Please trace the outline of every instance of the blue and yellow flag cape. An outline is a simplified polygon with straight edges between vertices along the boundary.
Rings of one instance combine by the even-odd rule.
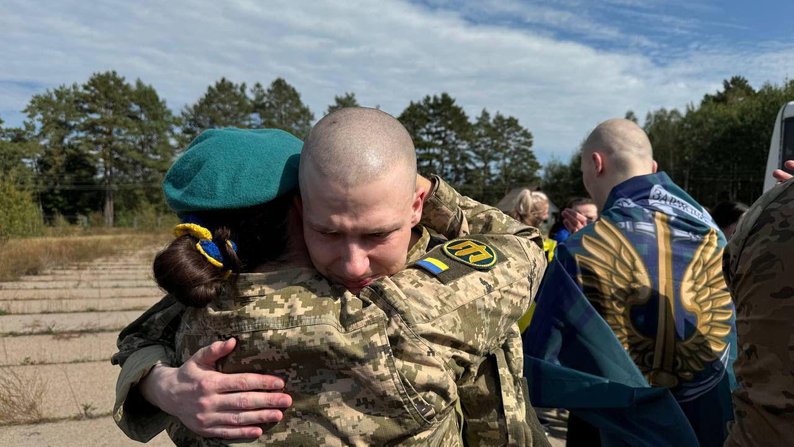
[[[525,354],[524,369],[528,382],[531,401],[535,407],[565,408],[600,429],[602,445],[606,447],[628,446],[669,447],[698,447],[698,441],[683,412],[667,388],[651,388],[610,328],[587,300],[558,262],[554,260],[550,264],[539,290],[537,303],[530,327],[523,335]]]
[[[670,400],[655,393],[670,393],[696,433],[701,445],[721,445],[732,414],[729,385],[734,383],[731,364],[735,356],[735,312],[722,276],[721,261],[724,238],[707,212],[663,173],[633,178],[615,187],[609,197],[598,221],[575,234],[557,249],[556,264],[551,266],[539,293],[532,324],[525,335],[528,373],[534,405],[566,407],[600,427],[604,436],[604,424],[620,421],[610,427],[624,430],[633,424],[655,426],[677,420],[679,414],[668,409],[661,413],[650,409]],[[566,388],[554,383],[559,379],[547,376],[552,373],[566,376],[583,389],[562,399],[559,393]],[[647,445],[669,445],[670,430],[663,437]],[[584,378],[584,372],[606,381],[596,388],[594,378]],[[591,414],[579,414],[575,408],[588,408]],[[549,386],[556,386],[554,398],[548,396]],[[625,410],[641,403],[643,411]],[[635,369],[623,365],[627,357]],[[557,323],[549,328],[546,318]],[[617,414],[606,408],[620,408]],[[677,441],[671,445],[690,445]]]

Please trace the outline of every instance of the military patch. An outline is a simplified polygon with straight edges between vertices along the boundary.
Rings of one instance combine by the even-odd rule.
[[[449,258],[479,270],[490,270],[496,265],[498,258],[496,250],[487,244],[473,239],[455,239],[444,244],[442,250]]]
[[[458,239],[447,242],[430,250],[423,258],[415,262],[413,266],[418,267],[430,274],[445,285],[462,278],[468,274],[490,270],[498,263],[506,259],[496,247],[480,240],[478,236],[470,236],[464,239]]]

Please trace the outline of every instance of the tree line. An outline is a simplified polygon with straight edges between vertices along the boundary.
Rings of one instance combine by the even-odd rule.
[[[698,104],[690,104],[682,111],[663,108],[648,112],[642,125],[650,139],[659,169],[667,172],[674,181],[705,206],[712,206],[724,201],[737,201],[750,204],[762,193],[767,157],[775,119],[781,106],[794,99],[794,80],[789,80],[779,86],[767,83],[755,90],[744,77],[736,76],[723,81],[722,89],[716,92],[705,94]],[[586,195],[581,182],[580,161],[578,152],[568,162],[555,161],[545,165],[542,186],[557,203],[564,203],[566,197]],[[639,122],[633,111],[627,111],[626,118]]]
[[[154,87],[139,80],[130,82],[114,71],[93,74],[85,83],[60,86],[33,96],[23,111],[27,117],[21,127],[4,127],[0,119],[0,171],[4,189],[14,190],[15,203],[28,202],[48,221],[55,216],[63,216],[72,221],[93,213],[102,215],[106,226],[126,224],[130,215],[146,211],[167,212],[160,190],[160,184],[166,170],[188,143],[204,129],[221,127],[280,128],[304,139],[316,117],[301,99],[299,92],[283,78],[277,78],[266,86],[260,83],[249,86],[222,78],[209,87],[195,103],[186,105],[178,114],[169,109]],[[532,134],[513,117],[484,110],[473,122],[450,95],[442,93],[410,103],[399,116],[415,139],[420,170],[424,173],[439,173],[467,193],[483,201],[492,201],[512,186],[536,184],[540,167],[532,151]],[[334,98],[325,113],[344,107],[359,105],[354,93],[348,92]]]
[[[280,128],[304,139],[316,118],[297,90],[281,77],[267,85],[236,83],[223,77],[208,87],[202,96],[175,114],[152,86],[138,80],[130,82],[114,71],[95,73],[83,84],[62,85],[33,96],[23,111],[27,117],[20,127],[5,127],[0,119],[0,235],[36,233],[43,223],[62,216],[73,222],[88,215],[108,226],[128,225],[134,215],[168,212],[159,186],[166,170],[188,143],[204,129],[219,127]],[[684,111],[661,109],[647,113],[643,126],[650,137],[659,166],[703,204],[712,205],[723,200],[739,200],[750,204],[761,192],[768,146],[776,113],[781,105],[794,99],[794,80],[779,86],[767,84],[756,90],[741,76],[725,80],[721,91],[704,95],[699,104],[689,104]],[[560,206],[571,197],[587,195],[582,185],[578,153],[565,162],[556,160],[547,163],[540,178],[541,167],[533,154],[533,134],[514,117],[485,110],[470,118],[459,103],[446,92],[411,101],[398,116],[414,138],[420,173],[438,173],[464,193],[484,203],[494,203],[515,186],[541,187]],[[338,95],[323,113],[359,104],[354,92]],[[631,110],[625,116],[638,121]]]

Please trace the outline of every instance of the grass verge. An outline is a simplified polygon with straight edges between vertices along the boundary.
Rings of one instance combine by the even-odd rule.
[[[156,246],[164,246],[172,237],[166,233],[118,233],[114,234],[56,237],[41,237],[10,239],[0,242],[0,250],[3,254],[0,258],[0,281],[13,281],[24,275],[38,274],[44,270],[77,262],[89,261],[106,256],[110,256],[143,247]]]

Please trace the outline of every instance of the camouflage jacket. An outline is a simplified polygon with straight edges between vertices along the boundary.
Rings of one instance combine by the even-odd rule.
[[[541,445],[547,443],[526,400],[520,340],[514,323],[529,305],[545,266],[538,231],[521,225],[496,210],[461,196],[441,181],[426,203],[423,224],[451,241],[433,248],[426,232],[412,252],[410,268],[373,284],[357,296],[330,284],[312,270],[298,268],[266,273],[241,275],[236,290],[205,308],[184,310],[180,305],[162,303],[159,309],[142,318],[120,335],[118,363],[156,348],[161,355],[168,352],[166,347],[146,346],[148,339],[176,337],[176,364],[213,340],[234,336],[238,338],[238,348],[218,366],[225,372],[260,371],[284,377],[294,403],[280,423],[269,428],[259,442],[294,445],[461,445],[454,407],[459,400],[465,415],[469,445]],[[151,438],[164,419],[131,408],[125,400],[129,387],[149,370],[146,364],[135,367],[126,360],[119,383],[115,419],[132,437]],[[171,419],[168,432],[178,444],[226,445],[222,441],[197,438],[176,421]]]
[[[773,188],[758,199],[744,215],[726,249],[723,260],[726,279],[736,305],[739,354],[734,366],[739,385],[733,394],[735,418],[725,446],[773,446],[794,445],[794,230],[794,181],[790,180]]]

